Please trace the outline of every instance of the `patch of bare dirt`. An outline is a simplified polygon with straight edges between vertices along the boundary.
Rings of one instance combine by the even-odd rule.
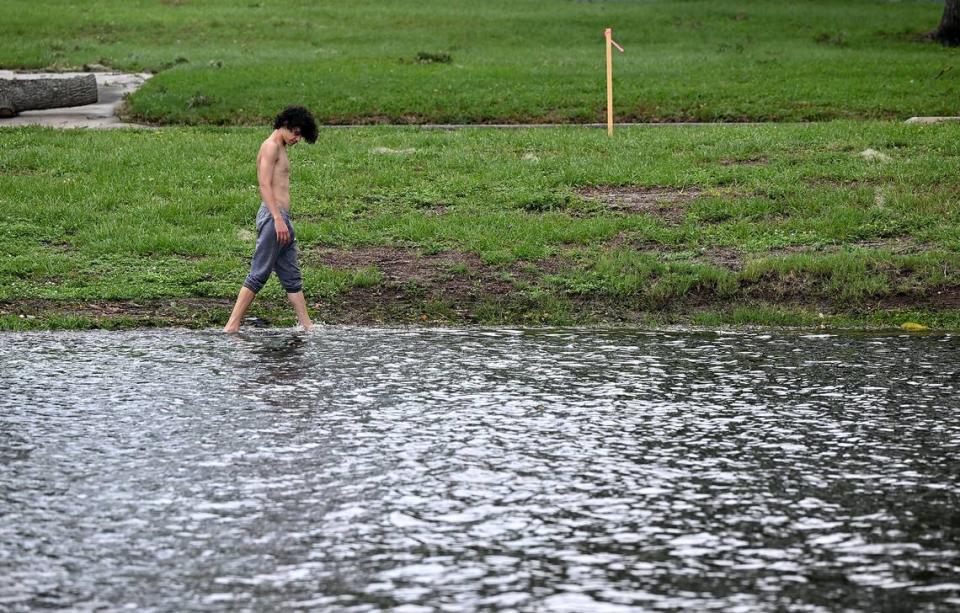
[[[824,187],[854,189],[869,187],[883,187],[883,182],[875,179],[837,179],[825,177],[817,177],[806,180],[805,183],[811,187]]]
[[[486,263],[475,254],[452,250],[434,254],[421,254],[418,249],[395,247],[364,247],[353,249],[339,249],[321,248],[304,254],[305,261],[341,270],[360,270],[374,266],[383,276],[383,281],[374,287],[354,287],[330,300],[314,304],[325,320],[358,323],[398,321],[426,321],[432,317],[423,310],[433,308],[442,311],[441,318],[471,321],[478,305],[495,301],[518,299],[523,285],[537,285],[545,274],[555,274],[570,264],[563,256],[553,256],[534,262],[515,262],[503,265]]]
[[[685,188],[628,186],[595,186],[575,190],[579,195],[585,198],[597,201],[612,210],[630,213],[643,213],[653,215],[662,219],[670,225],[678,225],[683,222],[686,210],[685,205],[695,199],[701,194],[701,190],[695,187]]]
[[[949,309],[960,309],[960,286],[950,286],[937,289],[929,294],[922,296],[903,294],[889,296],[880,302],[879,306],[890,308],[916,308]]]
[[[387,286],[408,287],[415,286],[429,293],[463,294],[479,290],[488,295],[506,294],[516,289],[513,280],[535,281],[541,274],[555,274],[567,266],[567,260],[562,256],[553,256],[533,262],[518,261],[507,265],[489,264],[473,253],[451,250],[435,254],[422,254],[417,249],[394,247],[364,247],[350,250],[322,248],[304,255],[307,262],[342,270],[360,270],[374,266],[383,276],[383,284]]]
[[[57,251],[63,252],[67,252],[75,250],[74,246],[67,241],[41,240],[40,242],[45,248]]]
[[[360,270],[374,266],[381,272],[387,285],[400,285],[412,283],[429,286],[441,283],[449,287],[468,279],[473,284],[478,282],[496,293],[505,293],[512,288],[509,277],[520,275],[532,268],[551,275],[563,267],[564,257],[554,256],[533,262],[514,262],[508,265],[487,264],[476,254],[460,251],[450,250],[434,254],[423,254],[415,248],[389,247],[362,247],[353,249],[320,248],[304,254],[305,261],[314,265],[318,264],[340,270]]]
[[[954,286],[939,288],[926,293],[900,293],[883,296],[875,296],[865,297],[854,302],[844,299],[810,295],[811,288],[807,287],[801,279],[786,279],[786,283],[761,282],[743,292],[746,297],[772,303],[781,303],[785,301],[792,304],[816,307],[824,313],[830,312],[837,313],[855,311],[916,310],[950,310],[960,308],[960,287]]]
[[[700,249],[699,254],[696,258],[704,263],[734,271],[741,271],[744,266],[744,261],[741,251],[731,247],[712,246]]]
[[[744,266],[744,256],[739,250],[732,247],[720,246],[705,246],[691,247],[684,245],[668,245],[654,241],[633,239],[626,233],[620,233],[606,243],[607,248],[614,249],[627,248],[654,255],[661,261],[687,261],[705,264],[723,268],[733,271],[741,271]]]
[[[880,239],[857,241],[846,246],[863,249],[882,250],[889,251],[894,254],[911,254],[924,252],[939,249],[935,245],[920,242],[911,237],[905,236]]]
[[[126,300],[109,300],[81,301],[38,299],[0,302],[0,315],[12,315],[28,320],[52,316],[78,316],[100,322],[115,320],[128,320],[144,326],[167,325],[202,326],[218,321],[225,310],[232,308],[233,300],[229,299],[199,298],[130,301]]]
[[[818,245],[798,245],[786,246],[772,249],[764,253],[757,253],[753,257],[783,257],[787,256],[819,253],[820,254],[829,254],[838,253],[843,250],[852,248],[859,249],[881,251],[888,251],[895,255],[904,255],[915,254],[938,249],[935,245],[920,242],[911,237],[905,236],[879,239],[865,240],[842,244]]]
[[[735,159],[729,158],[720,160],[720,164],[724,166],[752,166],[765,165],[770,161],[765,157],[755,157],[751,158]]]
[[[690,263],[702,264],[726,269],[736,273],[743,270],[745,262],[742,253],[735,248],[718,246],[710,246],[700,247],[690,250],[676,248],[664,250],[662,245],[648,243],[645,252],[655,254],[661,261],[670,262],[684,261]]]
[[[375,266],[384,276],[384,283],[397,284],[414,282],[427,284],[448,279],[452,275],[466,267],[468,276],[471,272],[482,273],[491,266],[485,265],[477,255],[465,252],[449,251],[436,254],[424,255],[415,249],[394,247],[364,247],[349,250],[321,248],[304,255],[307,262],[341,270],[358,270]]]

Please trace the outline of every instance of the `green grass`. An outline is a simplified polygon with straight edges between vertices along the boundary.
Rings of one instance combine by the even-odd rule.
[[[616,56],[616,111],[619,120],[668,121],[813,120],[957,114],[960,95],[958,52],[922,40],[922,34],[936,27],[944,5],[926,0],[878,3],[865,0],[743,1],[725,0],[602,2],[492,0],[481,3],[417,0],[332,2],[255,0],[105,0],[92,3],[10,0],[0,21],[0,53],[4,68],[66,69],[97,62],[118,69],[159,73],[129,100],[129,114],[140,121],[195,124],[263,123],[288,103],[305,103],[324,122],[589,122],[605,118],[603,28],[610,27],[627,52]]]
[[[937,325],[957,327],[954,301],[960,293],[960,125],[917,126],[876,122],[834,122],[819,124],[623,129],[612,140],[601,131],[575,128],[504,131],[467,130],[444,132],[382,127],[323,132],[316,146],[299,145],[291,151],[293,211],[309,302],[331,309],[371,309],[371,320],[558,324],[620,321],[782,323],[899,325],[899,313],[920,313]],[[85,311],[87,303],[127,301],[168,310],[164,320],[201,326],[224,315],[247,272],[258,198],[253,157],[266,129],[176,128],[98,132],[25,128],[0,130],[0,327],[53,327],[101,325],[101,316]],[[579,194],[590,186],[653,186],[701,190],[697,198],[670,208],[629,212]],[[324,265],[320,251],[346,252],[381,247],[412,257],[438,257],[434,278],[390,278],[390,258],[344,267]],[[289,317],[281,287],[272,279],[257,304],[276,317]],[[146,325],[156,321],[140,312],[105,317],[115,325]],[[869,146],[892,156],[890,163],[869,162],[858,154]],[[201,317],[191,316],[191,300],[205,306]],[[381,148],[414,150],[403,155],[376,153]],[[388,289],[401,298],[380,296]]]

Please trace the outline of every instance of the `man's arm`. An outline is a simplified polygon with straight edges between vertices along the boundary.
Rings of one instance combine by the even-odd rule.
[[[272,185],[272,181],[276,164],[279,158],[280,146],[269,139],[261,147],[258,166],[258,180],[261,197],[271,214],[274,222],[278,243],[283,246],[290,241],[289,230],[281,215],[280,208],[274,197]]]

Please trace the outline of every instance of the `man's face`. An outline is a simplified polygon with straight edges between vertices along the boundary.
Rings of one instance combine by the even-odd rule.
[[[299,128],[295,128],[291,129],[287,128],[283,128],[283,135],[284,141],[287,146],[291,146],[297,144],[301,139],[301,132]]]

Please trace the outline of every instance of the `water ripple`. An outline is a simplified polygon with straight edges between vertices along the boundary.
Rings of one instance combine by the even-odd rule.
[[[3,334],[0,354],[0,609],[269,610],[407,611],[860,610],[933,610],[960,606],[960,371],[956,336],[777,334],[567,330],[451,330],[330,327],[310,336],[271,331],[234,337],[183,331]]]

